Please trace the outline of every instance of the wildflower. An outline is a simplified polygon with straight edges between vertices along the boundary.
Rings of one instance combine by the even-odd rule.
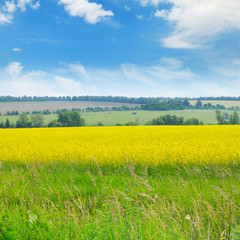
[[[36,217],[38,216],[30,213],[29,216],[29,222],[32,223],[36,221],[38,217]]]

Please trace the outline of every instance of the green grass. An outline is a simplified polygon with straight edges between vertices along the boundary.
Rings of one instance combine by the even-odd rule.
[[[176,111],[136,111],[138,115],[132,115],[132,111],[114,112],[109,113],[107,112],[100,112],[96,113],[92,112],[88,113],[83,113],[82,115],[86,120],[86,122],[90,125],[95,125],[99,122],[101,122],[105,125],[116,125],[116,123],[124,124],[130,121],[136,122],[136,117],[139,121],[139,125],[143,125],[147,122],[145,121],[151,120],[156,117],[167,114],[175,115],[184,117],[185,119],[193,117],[197,118],[202,121],[206,124],[216,124],[217,122],[215,118],[215,111],[213,110],[186,110],[180,111],[174,110]],[[227,112],[231,113],[231,110]]]
[[[81,116],[86,119],[86,124],[90,126],[97,125],[100,121],[106,126],[112,126],[118,123],[123,124],[127,123],[131,121],[136,123],[136,119],[138,120],[140,125],[144,125],[147,121],[160,116],[161,115],[170,114],[184,117],[185,119],[194,117],[204,122],[204,124],[217,124],[215,116],[215,110],[183,110],[179,111],[175,110],[176,111],[133,111],[138,113],[134,116],[131,111],[127,111],[105,112],[87,112],[81,113]],[[7,118],[11,121],[10,122],[16,123],[18,116],[5,116],[1,115],[0,118],[0,123],[1,121],[5,122]],[[45,124],[49,123],[52,120],[57,119],[57,114],[52,114],[50,115],[43,115]],[[233,111],[221,111],[226,112],[231,115]]]
[[[75,163],[65,163],[45,164],[39,163],[31,164],[3,163],[0,170],[0,239],[205,239],[240,239],[240,169],[240,165],[222,166],[178,166],[144,167],[127,165],[117,168],[107,166],[100,168],[94,163],[86,166]]]

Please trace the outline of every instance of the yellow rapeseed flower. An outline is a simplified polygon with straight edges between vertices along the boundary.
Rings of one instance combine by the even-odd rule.
[[[161,164],[226,164],[239,161],[240,147],[240,126],[132,126],[120,127],[91,127],[69,128],[53,128],[31,129],[4,129],[0,130],[0,162],[35,162],[33,161],[47,162],[64,161],[62,162],[76,161],[85,164],[92,162],[92,156],[101,165],[108,164],[116,166],[126,163],[126,159],[130,160],[134,164],[163,165]]]

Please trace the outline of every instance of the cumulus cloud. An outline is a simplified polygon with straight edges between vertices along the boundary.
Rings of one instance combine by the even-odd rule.
[[[36,9],[40,7],[40,5],[39,1],[36,2],[32,0],[18,0],[16,4],[17,8],[20,8],[22,12],[23,11],[26,11],[27,6],[29,6],[31,8]]]
[[[91,24],[95,24],[108,18],[113,16],[114,15],[112,11],[108,10],[104,10],[102,4],[98,4],[96,3],[90,2],[87,0],[59,0],[58,4],[63,4],[65,9],[71,16],[83,18],[86,22]]]
[[[20,64],[22,63],[17,62],[13,62],[9,64],[6,68],[6,72],[12,77],[18,76],[21,72],[23,68],[24,67]]]
[[[4,11],[10,13],[14,12],[16,10],[16,6],[14,2],[14,1],[9,2],[11,1],[7,1],[6,0],[5,5],[3,8]]]
[[[40,6],[40,2],[38,1],[34,3],[32,3],[31,2],[30,7],[35,10],[39,8]]]
[[[53,73],[50,73],[39,70],[23,70],[23,65],[18,62],[12,62],[5,68],[0,71],[0,85],[2,86],[0,90],[0,95],[11,95],[15,96],[24,95],[35,96],[33,95],[41,96],[50,95],[48,96],[71,95],[84,95],[88,94],[93,95],[101,95],[102,90],[97,88],[94,84],[87,84],[82,81],[77,75],[73,78],[57,75]],[[67,67],[68,71],[67,74],[70,74],[70,66]]]
[[[198,76],[185,66],[184,62],[174,58],[162,58],[156,64],[148,66],[144,66],[130,63],[122,65],[114,69],[88,67],[84,66],[79,63],[60,64],[64,71],[57,71],[54,69],[48,72],[23,68],[22,64],[18,62],[12,62],[6,67],[0,70],[0,95],[12,95],[16,96],[23,95],[53,96],[66,95],[72,96],[77,95],[107,95],[142,96],[186,97],[185,96],[193,97],[202,96],[240,95],[238,91],[240,84],[240,72],[237,70],[240,65],[240,59],[234,59],[230,62],[235,66],[230,72],[225,72],[222,78],[223,72],[218,72],[220,80]],[[228,69],[226,64],[225,69]]]
[[[171,23],[174,29],[170,36],[161,40],[163,46],[171,48],[180,48],[193,49],[205,47],[208,43],[213,41],[222,34],[234,30],[240,30],[240,0],[234,0],[222,1],[216,0],[144,0],[140,1],[142,6],[146,6],[150,4],[157,6],[158,4],[162,2],[170,4],[170,9],[156,9],[155,16],[163,19]]]
[[[12,15],[5,13],[4,13],[0,11],[0,26],[2,24],[11,23],[12,17],[13,19]]]
[[[22,12],[26,11],[27,7],[29,7],[36,10],[37,9],[41,6],[40,5],[39,1],[31,0],[15,0],[17,1],[11,0],[13,1],[5,1],[3,6],[0,9],[0,25],[2,24],[11,23],[14,16],[14,12],[18,10],[18,9],[22,11]]]

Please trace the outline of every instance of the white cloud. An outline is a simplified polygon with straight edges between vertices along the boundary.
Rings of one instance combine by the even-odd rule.
[[[186,96],[194,97],[201,96],[218,96],[225,95],[234,96],[239,95],[240,77],[240,72],[236,70],[240,65],[240,59],[234,59],[228,64],[234,64],[234,72],[225,72],[225,74],[220,80],[215,77],[215,79],[202,77],[192,73],[185,65],[182,61],[174,58],[161,58],[158,63],[148,66],[142,66],[135,64],[123,64],[119,67],[115,69],[105,69],[90,67],[86,67],[78,63],[66,64],[60,64],[64,71],[60,71],[53,70],[49,72],[34,70],[23,68],[22,64],[18,62],[12,62],[5,68],[0,70],[0,95],[12,95],[16,96],[25,95],[35,96],[33,95],[43,96],[47,95],[52,96],[67,95],[71,96],[76,95],[103,95],[143,96],[185,97]],[[224,73],[218,72],[220,78]]]
[[[159,1],[142,1],[141,4],[145,6],[150,3],[156,5],[161,2],[171,4],[171,8],[168,10],[164,9],[156,11],[155,16],[163,19],[171,23],[174,27],[174,31],[169,37],[162,39],[162,43],[165,47],[174,48],[185,48],[192,49],[204,47],[208,43],[213,41],[222,34],[234,30],[240,30],[240,0],[234,0],[223,1],[217,0],[167,0]]]
[[[3,8],[4,11],[10,13],[14,12],[16,8],[16,6],[14,2],[14,1],[9,2],[11,1],[7,1],[6,0],[5,5]]]
[[[40,5],[39,1],[36,1],[36,2],[33,0],[17,0],[16,6],[22,10],[20,11],[26,11],[27,6],[28,6],[33,9],[37,9],[41,6]]]
[[[175,58],[171,58],[163,57],[162,59],[161,57],[160,63],[161,63],[166,66],[170,69],[180,69],[182,67],[183,63],[183,62]]]
[[[6,67],[6,71],[11,77],[15,77],[18,76],[21,72],[23,68],[24,67],[20,64],[22,63],[17,62],[13,62],[11,63]]]
[[[39,96],[43,96],[50,95],[48,96],[73,95],[101,95],[105,92],[103,90],[99,89],[93,84],[85,84],[78,80],[75,80],[79,77],[72,78],[56,75],[51,73],[43,72],[45,71],[25,70],[23,73],[23,67],[21,63],[17,62],[12,62],[4,69],[0,70],[0,85],[2,86],[0,90],[0,95],[8,95],[19,96],[25,95],[32,96],[36,95]]]
[[[85,76],[83,77],[88,77],[88,74],[84,66],[79,63],[72,63],[74,64],[70,64],[69,66],[71,70],[79,74]]]
[[[75,82],[75,80],[71,78],[68,78],[59,76],[55,76],[55,80],[57,84],[57,86],[66,89],[64,90],[68,92],[74,90],[75,93],[75,90],[81,88],[81,84],[79,82]]]
[[[71,96],[72,95],[86,95],[90,93],[90,94],[95,95],[97,94],[98,96],[100,93],[99,89],[97,89],[95,85],[87,85],[75,80],[76,79],[59,76],[56,76],[54,77],[57,88],[61,90],[59,91],[62,91],[62,95],[66,95],[66,93]]]
[[[150,5],[152,5],[157,6],[160,2],[164,2],[164,0],[140,0],[140,4],[145,7],[145,6]]]
[[[12,51],[14,52],[18,52],[22,51],[22,49],[18,48],[13,48]]]
[[[38,1],[35,3],[31,3],[30,6],[32,9],[37,10],[40,6],[40,2]]]
[[[144,15],[142,14],[140,15],[136,15],[136,18],[140,20],[143,20],[144,19]]]
[[[121,66],[121,70],[122,70],[125,77],[133,81],[142,83],[148,85],[146,86],[154,85],[153,79],[148,76],[147,76],[146,72],[141,70],[141,69],[138,65],[134,64],[122,64]]]
[[[205,47],[205,44],[214,40],[222,33],[235,29],[240,29],[240,25],[238,23],[240,19],[240,2],[237,0],[230,0],[226,2],[215,0],[171,0],[140,0],[140,4],[145,7],[149,5],[157,6],[161,3],[171,4],[171,9],[157,9],[154,15],[155,17],[162,18],[171,23],[174,28],[173,33],[168,37],[161,40],[163,46],[171,48],[182,48],[193,49]]]
[[[163,17],[163,18],[167,17],[167,12],[168,14],[167,10],[164,9],[160,10],[157,9],[154,15],[156,17]]]
[[[187,68],[183,68],[182,66],[182,62],[174,58],[162,58],[158,64],[151,66],[145,67],[147,66],[140,66],[132,64],[123,64],[122,67],[125,76],[130,79],[144,83],[149,84],[154,84],[163,82],[167,81],[178,80],[183,80],[190,79],[195,75]]]
[[[125,5],[124,9],[127,11],[131,11],[131,8],[129,6]]]
[[[18,0],[16,5],[18,9],[19,7],[21,11],[26,11],[27,4],[28,5],[30,5],[32,1],[33,0]]]
[[[71,16],[84,18],[85,21],[91,24],[95,24],[101,21],[113,16],[114,15],[112,11],[108,10],[109,11],[104,10],[102,4],[98,4],[96,3],[90,2],[87,0],[59,0],[58,4],[63,4],[65,9]]]
[[[5,1],[4,5],[1,7],[0,12],[0,25],[2,24],[11,23],[14,16],[14,12],[18,10],[19,8],[22,12],[26,11],[27,7],[29,7],[36,10],[37,9],[41,6],[40,5],[39,1],[36,2],[35,0],[15,0],[17,1],[11,0],[13,1]]]
[[[11,23],[12,17],[12,15],[6,13],[2,13],[0,10],[0,26],[2,24]]]
[[[214,71],[219,75],[223,76],[227,78],[238,79],[240,79],[240,59],[226,59],[228,60],[223,60],[215,62],[216,63],[211,63],[212,69]]]

